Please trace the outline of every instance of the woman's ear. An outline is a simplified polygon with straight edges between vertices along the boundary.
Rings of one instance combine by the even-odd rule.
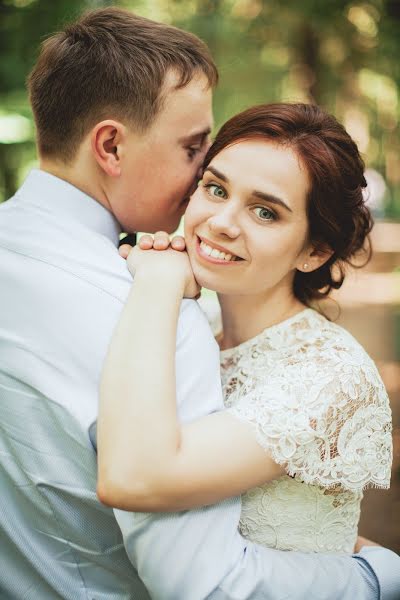
[[[111,120],[105,120],[95,125],[91,132],[91,147],[94,158],[104,172],[111,177],[119,177],[121,173],[121,164],[120,162],[122,145],[126,137],[126,127],[117,121]]]
[[[305,273],[315,271],[320,267],[326,262],[327,262],[334,252],[329,245],[322,243],[318,243],[310,246],[307,250],[302,253],[299,261],[297,266],[297,270]]]

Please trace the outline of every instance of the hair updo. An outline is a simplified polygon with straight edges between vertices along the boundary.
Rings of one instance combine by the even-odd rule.
[[[312,272],[304,273],[296,270],[294,281],[294,294],[302,302],[307,305],[328,295],[332,289],[340,289],[345,277],[345,268],[357,255],[364,254],[366,265],[371,255],[371,248],[368,236],[373,224],[371,215],[364,202],[362,190],[367,186],[364,174],[364,163],[354,142],[344,128],[333,116],[326,113],[318,106],[300,103],[280,103],[256,106],[246,110],[233,117],[222,126],[205,158],[205,167],[223,149],[238,142],[251,139],[262,139],[287,146],[294,150],[307,170],[311,185],[307,200],[307,213],[309,228],[308,239],[316,248],[333,250],[332,256],[320,267]]]

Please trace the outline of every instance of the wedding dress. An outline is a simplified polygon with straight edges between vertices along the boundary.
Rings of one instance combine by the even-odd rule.
[[[264,331],[254,338],[221,353],[222,380],[226,407],[233,414],[253,425],[258,442],[278,463],[285,466],[287,474],[274,481],[250,490],[242,496],[241,531],[246,538],[263,545],[282,550],[297,550],[315,552],[352,553],[356,539],[363,489],[368,486],[389,487],[392,456],[391,415],[387,393],[374,363],[354,338],[345,330],[311,309],[306,309],[293,317]]]

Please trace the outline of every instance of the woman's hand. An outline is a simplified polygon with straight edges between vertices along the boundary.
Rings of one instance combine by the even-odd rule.
[[[185,251],[185,241],[181,236],[177,236],[170,242],[168,234],[162,232],[158,232],[153,239],[149,234],[142,237],[138,245],[134,247],[127,245],[120,246],[120,255],[126,257],[127,261],[128,267],[132,275],[136,275],[154,278],[159,281],[161,286],[163,277],[167,277],[169,281],[177,281],[177,284],[182,286],[183,297],[188,298],[198,298],[200,293],[200,289],[194,277],[187,253]]]
[[[139,247],[143,250],[148,250],[153,249],[162,251],[166,250],[170,247],[175,250],[180,251],[184,251],[186,247],[184,236],[174,236],[171,241],[167,232],[160,231],[155,234],[154,237],[150,234],[144,234],[140,239],[138,243]],[[124,244],[119,247],[119,252],[122,257],[126,259],[131,251],[132,246],[128,244]]]

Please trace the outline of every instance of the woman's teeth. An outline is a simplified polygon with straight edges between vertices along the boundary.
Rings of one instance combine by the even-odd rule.
[[[200,247],[204,253],[208,255],[209,256],[216,258],[220,260],[230,261],[234,261],[236,260],[236,256],[231,254],[225,253],[209,246],[203,241],[200,242]]]

